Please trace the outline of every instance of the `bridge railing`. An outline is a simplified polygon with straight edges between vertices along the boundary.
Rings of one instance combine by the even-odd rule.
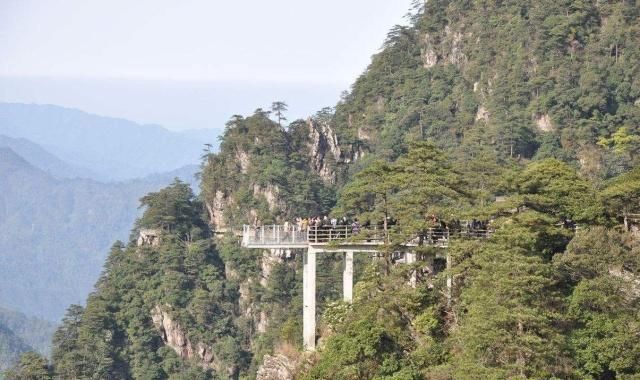
[[[344,240],[348,239],[353,240],[357,240],[363,242],[380,242],[384,241],[384,235],[383,230],[376,227],[364,228],[361,227],[356,229],[349,225],[339,225],[335,226],[313,226],[308,228],[308,242],[311,244],[317,244],[328,243],[332,241]]]
[[[313,226],[303,230],[297,226],[273,225],[250,226],[246,225],[243,228],[243,246],[253,245],[270,246],[290,246],[310,244],[325,244],[330,242],[347,240],[360,243],[383,243],[385,239],[383,228],[378,227],[361,228],[355,229],[351,225],[328,226]],[[448,246],[450,238],[463,239],[478,239],[487,238],[492,234],[492,230],[486,229],[480,229],[462,228],[458,229],[432,228],[424,231],[424,232],[405,244],[416,245]]]
[[[634,213],[629,213],[627,214],[626,215],[627,219],[631,221],[640,221],[640,214]]]
[[[270,225],[262,225],[256,227],[245,225],[243,227],[243,245],[298,245],[307,243],[307,230],[302,230],[296,226]]]

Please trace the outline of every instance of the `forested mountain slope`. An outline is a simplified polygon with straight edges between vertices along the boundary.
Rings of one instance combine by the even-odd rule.
[[[633,165],[637,157],[640,116],[640,29],[638,21],[638,5],[633,1],[523,1],[506,2],[478,1],[429,1],[419,5],[411,27],[396,27],[390,32],[383,51],[374,57],[371,65],[337,107],[335,124],[341,144],[354,144],[393,159],[405,151],[409,141],[421,138],[431,138],[442,148],[454,148],[461,158],[472,160],[481,148],[488,147],[495,159],[555,157],[578,165],[589,178],[611,176]]]
[[[86,308],[72,307],[54,341],[53,372],[65,377],[126,378],[269,378],[274,372],[284,379],[378,379],[637,378],[640,374],[640,251],[638,218],[630,214],[640,214],[640,168],[638,164],[640,107],[638,5],[632,1],[503,1],[419,1],[410,26],[395,28],[372,63],[334,110],[324,109],[310,119],[283,125],[277,114],[258,109],[253,115],[231,117],[218,152],[203,157],[199,200],[181,182],[143,198],[144,212],[127,244],[116,243]],[[337,301],[341,256],[327,255],[319,258],[318,304],[320,313],[319,352],[301,353],[300,252],[254,252],[240,248],[233,231],[247,223],[274,223],[327,212],[377,223],[388,217],[396,222],[388,228],[382,259],[357,262],[358,281],[352,306]],[[487,240],[452,240],[446,253],[424,244],[415,249],[421,260],[413,266],[392,265],[391,254],[408,238],[426,235],[436,216],[446,222],[468,218],[486,219],[494,234]]]

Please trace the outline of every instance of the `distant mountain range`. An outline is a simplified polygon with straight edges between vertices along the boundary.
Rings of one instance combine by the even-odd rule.
[[[204,144],[216,142],[217,137],[213,131],[195,130],[177,133],[155,126],[143,126],[129,121],[91,115],[63,107],[0,103],[0,372],[15,362],[21,353],[32,350],[48,355],[55,323],[45,321],[59,321],[71,303],[82,304],[98,278],[110,247],[116,240],[128,240],[132,225],[139,213],[139,199],[149,192],[159,190],[177,178],[190,184],[196,191],[199,187],[195,176]]]
[[[115,240],[127,240],[131,226],[138,214],[138,199],[149,192],[159,190],[177,177],[193,183],[196,166],[190,166],[166,174],[118,183],[103,183],[88,179],[58,179],[34,166],[11,149],[0,147],[0,245],[0,305],[31,315],[54,321],[59,319],[71,303],[81,303],[92,288],[100,272],[109,248]]]
[[[78,110],[49,105],[42,105],[11,103],[0,103],[0,135],[5,135],[0,140],[0,146],[8,146],[30,162],[37,162],[40,168],[57,178],[85,177],[103,181],[118,181],[138,178],[157,173],[172,171],[185,166],[198,164],[205,143],[217,145],[217,133],[213,130],[194,130],[182,132],[174,132],[155,125],[141,125],[127,120],[93,115]],[[36,144],[57,158],[52,159],[28,142]],[[66,168],[60,161],[67,162]]]
[[[56,327],[53,323],[34,318],[27,317],[26,315],[2,308],[0,308],[0,371],[4,370],[11,366],[19,358],[20,354],[29,351],[36,351],[44,355],[49,355],[51,340]]]
[[[96,178],[100,176],[88,169],[75,166],[63,161],[54,155],[50,153],[37,144],[23,138],[16,138],[0,135],[0,147],[9,148],[33,165],[41,169],[50,175],[58,179],[69,178]]]

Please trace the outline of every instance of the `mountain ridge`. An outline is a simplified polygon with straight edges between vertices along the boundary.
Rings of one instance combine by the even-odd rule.
[[[4,135],[0,135],[0,147],[7,147],[11,149],[30,163],[35,166],[43,170],[54,177],[59,178],[92,178],[98,176],[87,169],[75,166],[63,161],[37,144],[25,138],[12,138]]]
[[[206,141],[216,145],[216,136],[212,135],[206,140],[205,133],[189,135],[171,131],[156,125],[138,124],[125,119],[93,115],[79,110],[50,105],[11,103],[0,103],[0,133],[13,138],[25,138],[39,145],[57,157],[73,165],[87,168],[95,173],[95,179],[106,180],[120,180],[136,178],[157,172],[171,171],[187,165],[197,164]]]

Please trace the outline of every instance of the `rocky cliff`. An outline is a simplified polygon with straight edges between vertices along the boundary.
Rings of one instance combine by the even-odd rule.
[[[213,348],[200,342],[194,344],[188,336],[188,332],[176,321],[171,316],[172,307],[168,305],[161,306],[157,305],[151,312],[151,317],[154,324],[158,331],[163,342],[172,349],[183,359],[195,363],[203,369],[212,369],[219,373],[225,373],[232,377],[236,374],[238,368],[234,365],[229,366],[219,360],[216,356]]]

